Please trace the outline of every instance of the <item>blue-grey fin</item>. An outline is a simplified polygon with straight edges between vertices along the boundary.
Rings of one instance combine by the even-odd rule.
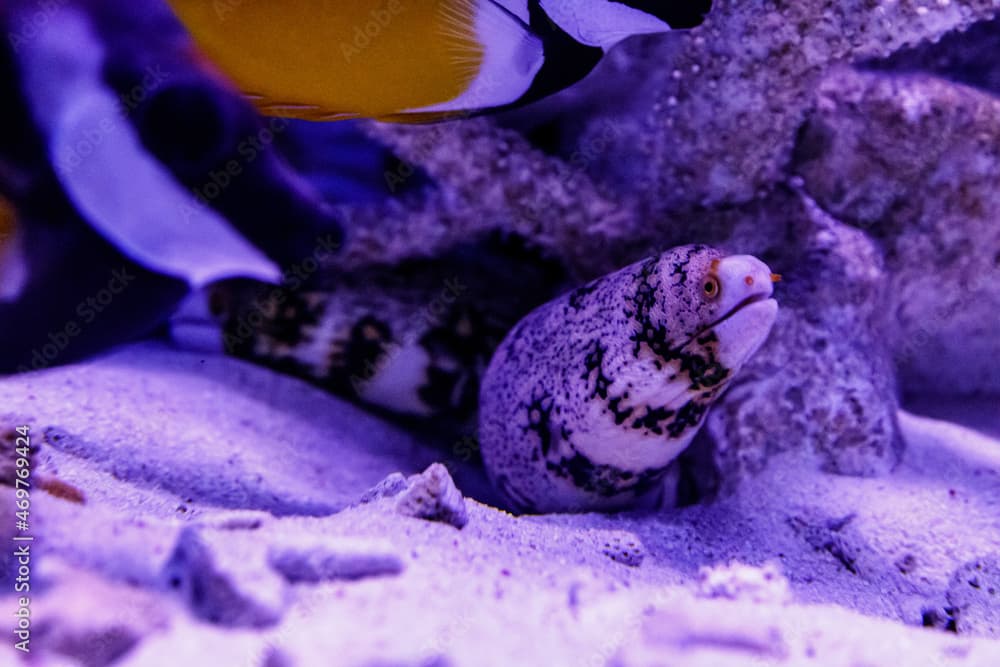
[[[114,98],[102,91],[96,91],[75,103],[60,119],[50,140],[50,148],[60,182],[86,219],[103,235],[132,259],[153,270],[182,279],[197,288],[219,279],[240,276],[252,277],[265,281],[280,280],[279,268],[241,236],[218,214],[199,203],[176,182],[169,173],[144,150],[130,124],[118,115]],[[84,142],[96,126],[104,129],[103,140],[93,142],[93,153],[77,161],[68,162],[60,153]],[[117,174],[128,175],[127,179],[110,176]]]
[[[34,115],[45,137],[58,180],[86,220],[102,235],[133,260],[154,271],[181,279],[196,288],[219,279],[241,275],[274,282],[281,278],[278,267],[239,234],[222,217],[199,203],[175,181],[168,171],[146,152],[114,95],[105,87],[101,74],[103,48],[84,15],[70,8],[56,11],[29,46],[23,49],[21,62],[26,93]]]

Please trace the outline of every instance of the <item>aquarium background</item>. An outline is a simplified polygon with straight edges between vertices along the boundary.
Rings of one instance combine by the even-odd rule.
[[[419,125],[360,119],[320,123],[263,116],[197,55],[182,27],[160,2],[2,0],[0,15],[0,451],[1,664],[84,665],[662,665],[1000,665],[1000,23],[997,0],[938,0],[757,2],[718,0],[705,24],[688,32],[632,38],[615,47],[582,83],[523,108]],[[418,333],[451,295],[468,308],[478,336],[468,364],[479,369],[510,326],[544,300],[664,250],[692,242],[758,256],[782,277],[775,289],[781,312],[766,344],[744,367],[676,466],[664,508],[609,514],[513,515],[481,471],[474,386],[428,418],[316,376],[305,366],[256,358],[237,311],[228,343],[213,323],[214,293],[244,299],[247,279],[281,286],[294,323],[304,320],[316,292],[402,316]],[[240,11],[238,0],[222,0],[221,11]]]

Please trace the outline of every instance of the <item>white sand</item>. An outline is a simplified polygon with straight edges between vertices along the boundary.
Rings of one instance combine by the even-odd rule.
[[[33,655],[55,664],[200,665],[655,665],[1000,665],[1000,590],[1000,573],[986,567],[973,587],[953,573],[972,560],[1000,560],[1000,443],[977,431],[901,412],[899,420],[909,446],[902,466],[881,480],[837,477],[812,471],[792,453],[783,456],[729,497],[712,504],[651,514],[515,517],[471,500],[465,529],[398,515],[390,498],[343,510],[390,472],[414,473],[446,455],[359,411],[299,382],[232,360],[206,359],[145,344],[88,364],[0,380],[0,413],[10,425],[27,419],[41,448],[35,470],[76,486],[87,495],[83,506],[36,491],[32,499],[33,528],[45,557],[33,563]],[[373,576],[357,580],[289,583],[268,564],[283,549],[370,568]],[[699,567],[722,567],[732,561],[755,567],[770,563],[788,579],[765,580],[760,570],[744,568],[718,575],[729,587],[699,587]],[[959,635],[920,626],[922,611],[956,604],[966,605],[958,616]],[[259,626],[232,628],[205,620],[220,604]],[[213,576],[206,588],[170,587],[170,578]],[[377,575],[377,562],[400,562],[403,573]],[[9,640],[0,649],[0,664],[14,664]],[[458,475],[460,486],[476,489],[474,471]],[[185,556],[178,561],[177,543],[184,534]]]

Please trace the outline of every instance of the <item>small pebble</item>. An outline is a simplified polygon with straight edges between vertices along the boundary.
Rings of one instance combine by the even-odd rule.
[[[404,515],[427,520],[447,523],[461,529],[469,522],[464,498],[455,485],[446,467],[439,463],[434,463],[422,473],[408,478],[409,488],[400,494],[396,503],[396,510]]]

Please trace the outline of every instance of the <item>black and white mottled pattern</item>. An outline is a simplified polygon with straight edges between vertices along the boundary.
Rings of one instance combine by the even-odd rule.
[[[173,321],[172,336],[180,345],[225,352],[308,380],[336,394],[397,415],[464,419],[475,414],[481,375],[503,337],[519,319],[563,288],[565,278],[561,265],[517,236],[491,235],[431,259],[410,260],[391,267],[372,267],[348,274],[322,274],[308,285],[293,278],[280,287],[249,281],[225,281],[214,286],[197,302],[198,313],[182,313]]]
[[[480,435],[483,457],[492,480],[518,510],[530,511],[573,511],[621,508],[657,500],[668,464],[690,443],[710,406],[746,360],[762,344],[774,322],[778,307],[771,297],[773,277],[768,267],[750,255],[723,257],[719,251],[703,246],[683,246],[630,266],[577,289],[533,311],[512,330],[495,354],[483,381],[480,404]]]

